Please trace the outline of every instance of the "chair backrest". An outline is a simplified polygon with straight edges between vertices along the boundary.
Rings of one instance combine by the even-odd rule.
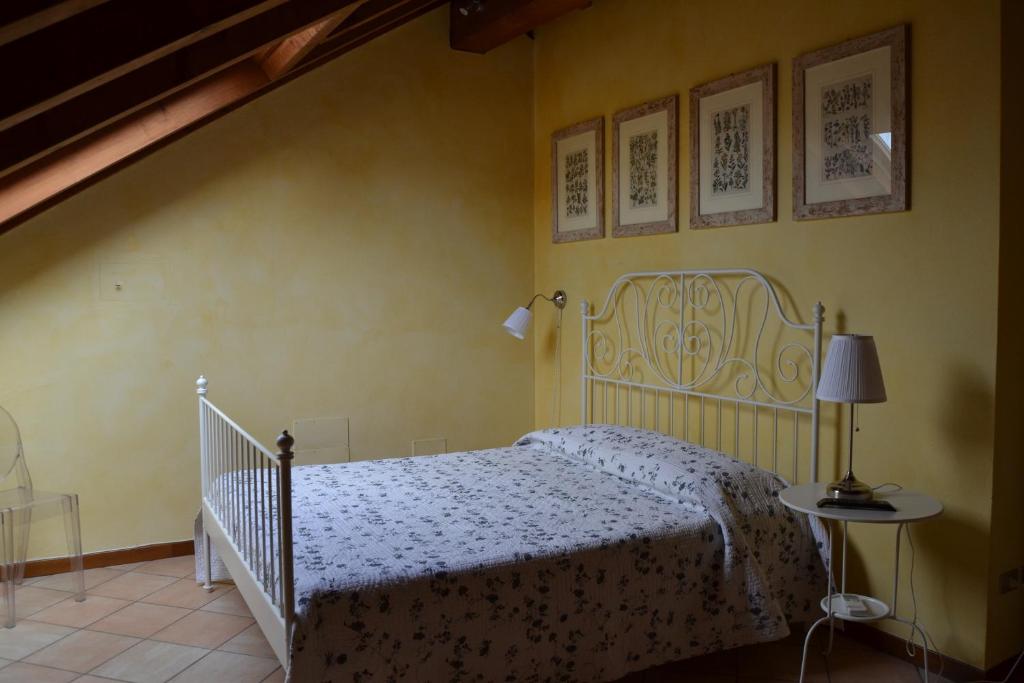
[[[7,410],[0,406],[0,490],[19,488],[27,489],[30,493],[32,489],[32,483],[25,461],[20,432],[14,419]]]

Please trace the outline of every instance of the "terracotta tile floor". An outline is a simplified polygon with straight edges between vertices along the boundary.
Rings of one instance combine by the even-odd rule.
[[[107,683],[114,681],[133,683],[281,683],[284,673],[236,590],[230,584],[220,584],[208,594],[193,581],[194,560],[192,556],[86,571],[87,599],[83,604],[72,601],[70,578],[64,575],[27,580],[16,594],[17,628],[0,630],[0,683],[44,683],[48,682]],[[802,641],[795,636],[779,642],[749,647],[668,665],[629,676],[619,683],[764,683],[798,680]],[[839,636],[833,654],[827,661],[818,653],[810,660],[808,681],[815,683],[916,683],[923,679],[912,665]],[[949,683],[933,674],[934,683]]]
[[[209,683],[270,683],[284,681],[278,662],[236,590],[230,584],[220,584],[209,594],[194,582],[194,558],[190,556],[86,571],[87,601],[74,603],[70,576],[62,575],[29,579],[16,590],[17,626],[13,629],[0,628],[0,683],[45,683],[49,682],[108,683],[115,681],[134,683],[196,682]],[[0,610],[6,610],[6,604],[0,599]]]

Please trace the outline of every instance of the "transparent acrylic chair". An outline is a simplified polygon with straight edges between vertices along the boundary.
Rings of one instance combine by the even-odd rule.
[[[19,430],[13,418],[4,408],[0,407],[0,552],[0,574],[4,583],[7,610],[5,626],[13,629],[16,620],[15,599],[15,587],[23,581],[27,554],[30,526],[34,515],[39,519],[62,513],[71,564],[73,593],[77,602],[85,599],[78,498],[76,494],[53,493],[35,490],[26,464]]]

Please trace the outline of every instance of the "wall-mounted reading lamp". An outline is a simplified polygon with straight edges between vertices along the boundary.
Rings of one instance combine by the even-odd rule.
[[[557,309],[564,309],[567,301],[567,294],[562,290],[556,290],[552,297],[548,297],[542,294],[536,294],[526,307],[518,307],[505,321],[503,327],[509,334],[521,340],[524,338],[532,318],[531,307],[537,298],[542,298],[554,304]]]

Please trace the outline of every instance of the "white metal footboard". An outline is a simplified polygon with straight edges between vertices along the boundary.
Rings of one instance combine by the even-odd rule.
[[[282,664],[287,669],[290,634],[294,613],[294,583],[292,549],[291,470],[294,440],[286,431],[277,439],[278,453],[274,454],[251,436],[206,398],[207,380],[201,375],[198,380],[202,497],[202,510],[204,529],[204,587],[211,591],[211,542]]]

